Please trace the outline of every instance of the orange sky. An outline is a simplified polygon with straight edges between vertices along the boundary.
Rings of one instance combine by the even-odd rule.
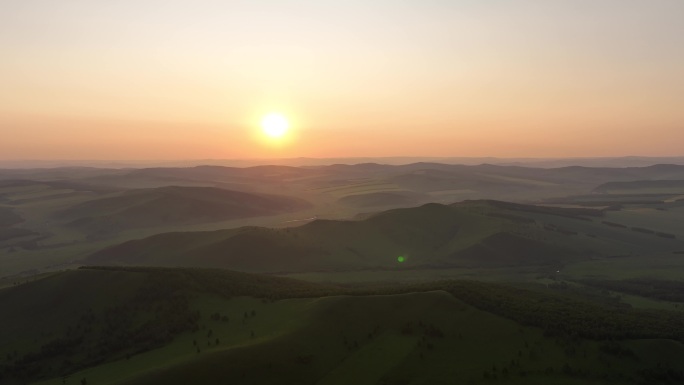
[[[167,159],[406,156],[568,157],[572,156],[683,155],[684,131],[684,22],[684,3],[678,0],[641,1],[637,0],[497,1],[267,1],[121,1],[113,2],[30,0],[0,3],[0,85],[0,159]],[[289,117],[293,129],[286,143],[272,145],[259,136],[259,116],[277,110]]]

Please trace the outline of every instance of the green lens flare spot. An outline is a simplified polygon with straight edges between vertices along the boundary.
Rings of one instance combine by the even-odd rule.
[[[399,256],[397,259],[397,261],[400,263],[402,263],[407,259],[403,256]]]

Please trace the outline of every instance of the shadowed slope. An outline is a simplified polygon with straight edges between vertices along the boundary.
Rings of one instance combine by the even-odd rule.
[[[601,212],[596,210],[551,208],[486,201],[471,201],[449,206],[430,204],[415,208],[391,210],[374,215],[363,221],[342,221],[318,220],[296,228],[272,229],[253,227],[211,232],[163,234],[114,246],[93,254],[87,261],[93,264],[111,264],[218,267],[257,272],[341,271],[363,269],[411,269],[431,267],[490,267],[499,266],[550,265],[605,256],[625,254],[637,251],[671,251],[681,246],[681,240],[664,238],[607,225],[600,220]]]
[[[296,198],[274,195],[239,192],[210,187],[188,187],[171,186],[159,188],[130,190],[116,196],[93,200],[79,204],[59,213],[59,218],[68,221],[70,225],[91,233],[110,233],[125,229],[146,227],[213,222],[241,218],[271,215],[299,210],[310,207],[307,202]]]

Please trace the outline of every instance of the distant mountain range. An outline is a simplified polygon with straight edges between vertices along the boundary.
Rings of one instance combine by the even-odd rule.
[[[564,158],[511,158],[489,157],[362,157],[340,158],[309,158],[305,157],[297,158],[253,159],[205,159],[183,160],[35,160],[0,160],[0,168],[39,168],[72,167],[123,168],[170,167],[189,167],[201,165],[215,165],[235,167],[248,167],[262,165],[315,166],[338,164],[377,163],[395,165],[423,162],[470,165],[486,164],[507,165],[517,165],[531,167],[548,168],[572,166],[599,167],[642,167],[664,163],[684,165],[684,156],[662,157],[632,156],[622,157],[586,157]]]

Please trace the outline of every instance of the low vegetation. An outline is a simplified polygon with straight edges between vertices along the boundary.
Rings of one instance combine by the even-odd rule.
[[[88,169],[0,170],[0,288],[0,384],[108,384],[112,385],[214,383],[381,384],[678,384],[684,381],[684,289],[678,273],[684,265],[681,217],[684,207],[676,179],[684,179],[684,167],[664,165],[638,168],[565,167],[556,169],[419,163],[399,166],[369,164],[316,167],[202,167],[104,170]],[[546,199],[543,205],[503,202],[499,198],[529,202]],[[91,266],[54,273],[83,262]],[[305,277],[320,283],[285,278],[281,275]]]
[[[133,364],[156,351],[178,351],[179,357],[162,366],[164,370],[129,373],[121,383],[180,383],[189,379],[231,378],[245,376],[246,381],[262,383],[279,377],[304,383],[338,381],[353,372],[372,381],[390,384],[401,383],[400,378],[430,379],[431,383],[447,383],[454,377],[479,383],[495,379],[516,382],[546,378],[563,378],[567,380],[650,383],[665,383],[682,380],[682,366],[673,359],[653,359],[640,341],[675,341],[679,354],[684,354],[684,312],[633,309],[607,296],[595,295],[568,284],[541,285],[488,283],[473,281],[446,281],[416,284],[345,287],[323,285],[283,278],[207,269],[91,267],[55,275],[0,291],[0,304],[11,317],[0,320],[0,328],[15,331],[2,339],[4,361],[0,367],[0,381],[10,384],[50,378],[99,376],[98,367]],[[297,324],[267,338],[259,325],[262,314],[287,314],[269,312],[277,303],[297,311],[286,318],[271,321],[287,324],[296,318]],[[46,312],[54,312],[49,320],[51,327],[30,338],[42,321],[31,319],[38,305]],[[239,312],[228,303],[247,297],[261,298],[263,304]],[[487,354],[476,346],[498,337],[501,351]],[[464,354],[458,366],[440,366],[455,354]],[[197,305],[210,298],[219,298],[223,307]],[[66,303],[53,302],[56,289],[62,295],[71,295]],[[169,348],[192,339],[186,349]],[[615,368],[596,368],[597,360]],[[369,358],[377,368],[362,366]],[[290,302],[289,298],[301,298],[300,306]],[[86,283],[90,285],[91,292],[79,291]],[[397,354],[376,354],[389,348]],[[325,375],[335,370],[342,377]]]

